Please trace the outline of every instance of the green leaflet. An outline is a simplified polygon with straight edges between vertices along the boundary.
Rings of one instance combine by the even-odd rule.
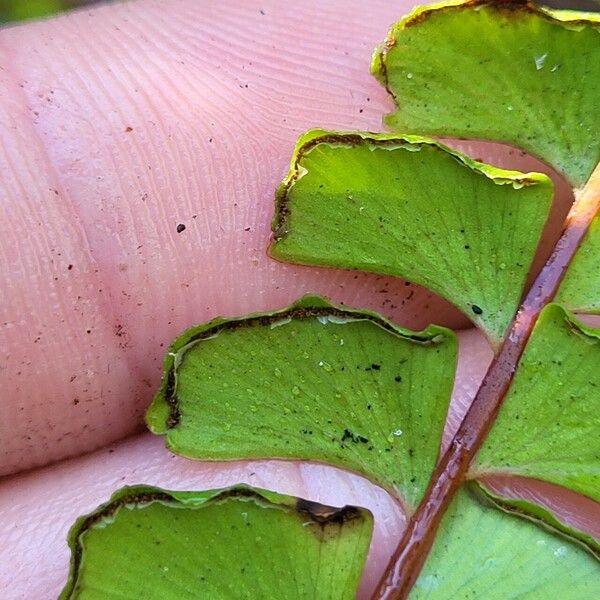
[[[419,334],[398,328],[374,313],[331,306],[320,298],[308,297],[280,312],[213,321],[188,330],[173,343],[166,358],[163,384],[146,416],[150,428],[180,455],[207,460],[274,458],[322,461],[363,474],[393,493],[410,513],[422,497],[436,462],[457,360],[453,332],[432,326]],[[408,278],[446,297],[470,317],[498,346],[514,314],[550,205],[553,185],[544,175],[501,170],[478,163],[425,137],[313,131],[300,138],[290,172],[278,191],[271,255],[285,261],[364,270]],[[69,535],[73,555],[70,579],[60,598],[278,598],[354,598],[372,532],[371,514],[355,508],[336,509],[245,487],[205,492],[171,492],[139,486],[120,491],[105,505],[77,522]],[[388,120],[396,128],[433,134],[483,137],[517,144],[549,161],[578,186],[586,180],[600,157],[600,24],[506,0],[498,5],[478,0],[419,9],[395,27],[372,66],[402,108]],[[471,473],[510,473],[547,480],[600,500],[600,330],[588,329],[556,304],[543,311],[496,423]],[[600,596],[598,564],[580,546],[497,509],[518,512],[560,531],[598,554],[599,541],[562,523],[551,511],[530,502],[499,497],[473,484],[460,492],[447,514],[411,598],[591,598]],[[591,273],[600,272],[597,223],[572,264],[558,297],[572,308],[598,310],[600,301]],[[578,94],[571,91],[582,80],[587,84]]]
[[[597,216],[592,223],[581,245],[569,266],[555,300],[573,311],[600,314],[600,217]]]
[[[508,498],[498,494],[491,490],[481,480],[476,482],[482,493],[486,495],[495,505],[504,510],[522,515],[533,520],[537,521],[547,528],[550,528],[570,538],[575,541],[579,542],[598,558],[600,558],[600,540],[585,532],[575,529],[565,520],[563,516],[551,510],[546,507],[531,501],[512,497]]]
[[[308,297],[278,313],[252,315],[243,319],[218,320],[189,330],[173,343],[166,360],[164,383],[147,414],[147,422],[154,433],[166,433],[168,448],[181,455],[206,460],[224,460],[270,458],[322,461],[361,473],[400,497],[409,512],[421,498],[436,462],[453,382],[457,352],[455,335],[448,330],[433,326],[418,334],[398,328],[374,313],[333,307],[320,298]]]
[[[491,599],[514,600],[518,599],[545,600],[549,598],[584,600],[600,597],[600,569],[595,559],[578,546],[527,521],[501,512],[466,490],[461,490],[443,519],[431,552],[410,595],[410,600]]]
[[[587,180],[600,158],[600,21],[599,15],[542,9],[525,2],[493,2],[482,0],[463,2],[450,2],[418,8],[392,28],[385,43],[374,55],[372,71],[393,96],[398,108],[385,122],[395,130],[450,137],[482,138],[514,144],[542,158],[565,175],[575,187],[580,186]]]
[[[494,425],[472,467],[472,474],[501,472],[539,479],[559,484],[600,502],[600,330],[587,327],[559,306],[552,303],[542,311],[519,365],[513,381]]]
[[[269,252],[274,258],[290,262],[356,269],[404,277],[431,289],[451,301],[484,330],[495,346],[500,342],[518,306],[527,274],[551,204],[552,183],[545,175],[507,171],[484,165],[426,138],[358,133],[349,134],[313,131],[299,138],[289,173],[277,192],[277,208],[273,223],[275,238]]]
[[[59,599],[112,600],[135,598],[162,600],[186,598],[209,598],[213,600],[236,598],[279,598],[283,589],[287,599],[354,599],[369,545],[372,528],[372,517],[368,511],[351,507],[337,509],[265,491],[242,487],[204,492],[173,492],[139,486],[120,490],[104,505],[76,522],[68,535],[72,556],[70,578]]]

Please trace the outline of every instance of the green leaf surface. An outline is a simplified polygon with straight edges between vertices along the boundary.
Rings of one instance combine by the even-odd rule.
[[[385,43],[374,55],[372,71],[393,96],[399,109],[385,120],[394,130],[439,136],[487,139],[516,145],[541,158],[561,172],[577,187],[585,182],[600,159],[600,19],[597,14],[546,10],[525,2],[470,1],[464,2],[449,2],[416,9],[392,28]]]
[[[600,314],[600,219],[598,215],[591,224],[581,245],[569,266],[555,300],[566,306],[569,310],[594,314]]]
[[[442,522],[432,549],[421,573],[410,595],[410,600],[489,599],[515,600],[519,599],[536,600],[558,599],[583,600],[600,597],[600,566],[594,558],[579,546],[528,521],[502,512],[486,503],[480,495],[475,496],[470,491],[462,490],[458,494]]]
[[[69,580],[60,599],[119,600],[126,598],[141,598],[145,600],[262,598],[327,599],[351,599],[355,597],[372,532],[372,517],[368,511],[351,507],[337,509],[261,490],[241,487],[205,492],[170,492],[151,487],[139,486],[120,490],[104,505],[76,522],[69,535],[72,558]]]
[[[519,303],[526,277],[550,207],[552,192],[552,182],[544,175],[503,170],[476,162],[431,140],[414,136],[331,133],[313,130],[299,139],[289,173],[277,192],[277,208],[273,224],[275,240],[269,251],[274,258],[289,262],[355,269],[403,277],[429,288],[452,302],[485,331],[496,346],[501,340]]]
[[[374,313],[333,307],[320,298],[308,297],[280,312],[230,320],[219,320],[194,328],[175,341],[166,359],[164,383],[146,417],[153,432],[166,433],[168,447],[179,455],[206,460],[224,460],[270,458],[310,460],[324,462],[363,474],[401,498],[409,512],[421,498],[436,462],[451,393],[457,355],[456,338],[449,330],[431,326],[419,334],[398,328]]]
[[[472,474],[491,473],[515,474],[559,484],[600,502],[600,330],[587,327],[558,305],[551,304],[543,310],[537,322],[495,423],[475,460]]]

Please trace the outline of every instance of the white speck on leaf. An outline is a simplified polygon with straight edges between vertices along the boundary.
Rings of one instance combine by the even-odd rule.
[[[536,70],[540,70],[544,67],[548,54],[549,53],[543,53],[545,54],[535,57],[534,59],[536,67]]]

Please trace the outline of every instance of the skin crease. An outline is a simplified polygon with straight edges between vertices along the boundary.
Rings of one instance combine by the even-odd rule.
[[[172,2],[167,12],[161,2],[132,2],[0,31],[0,340],[0,475],[0,523],[9,540],[0,546],[0,588],[3,598],[53,598],[62,586],[67,568],[66,531],[77,515],[90,510],[125,483],[150,483],[174,489],[203,489],[243,481],[333,504],[356,503],[373,509],[377,524],[375,543],[362,588],[363,597],[373,586],[400,533],[404,519],[381,491],[355,476],[319,466],[278,463],[207,465],[173,457],[147,433],[88,455],[14,477],[8,474],[90,452],[140,430],[141,416],[158,384],[164,348],[182,329],[220,314],[229,316],[282,307],[306,292],[318,292],[337,302],[378,310],[402,325],[419,329],[431,321],[455,327],[465,327],[466,320],[445,302],[426,291],[397,280],[370,275],[279,264],[265,256],[275,188],[286,172],[296,135],[311,127],[381,131],[381,116],[392,109],[384,91],[368,73],[370,54],[390,25],[411,7],[408,2],[250,2],[239,0],[228,2]],[[461,333],[461,358],[447,434],[456,427],[490,361],[490,351],[480,333]],[[511,149],[475,143],[455,144],[472,155],[506,167],[545,169],[537,162]],[[546,501],[585,523],[599,522],[597,505],[586,508],[544,487]],[[542,256],[553,243],[570,200],[567,185],[557,180],[557,197]],[[518,481],[518,494],[541,494],[533,483]]]

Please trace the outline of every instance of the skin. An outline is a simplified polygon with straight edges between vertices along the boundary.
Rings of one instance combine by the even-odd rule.
[[[53,598],[64,584],[68,559],[65,534],[75,517],[104,501],[117,486],[142,482],[174,489],[211,488],[241,481],[334,504],[358,503],[374,510],[377,524],[375,542],[362,587],[363,596],[373,587],[403,527],[404,517],[383,492],[358,477],[320,466],[274,462],[203,465],[169,455],[160,440],[143,433],[142,415],[158,385],[165,346],[184,328],[213,317],[280,308],[307,292],[321,293],[334,301],[377,310],[405,326],[418,329],[432,321],[457,328],[468,327],[466,319],[439,297],[402,281],[372,275],[278,264],[265,255],[275,188],[287,170],[296,136],[311,127],[381,131],[381,116],[392,108],[385,92],[368,73],[370,53],[392,23],[411,8],[409,1],[279,2],[189,2],[140,1],[98,8],[47,21],[0,31],[0,381],[3,391],[0,407],[0,524],[9,538],[0,548],[0,590],[9,598]],[[460,362],[445,443],[472,399],[492,355],[482,335],[471,330],[461,333]],[[500,166],[551,171],[513,149],[472,143],[457,147]],[[557,235],[571,196],[557,176],[556,204],[537,263],[544,258]],[[545,488],[545,499],[576,517],[582,507]],[[542,493],[522,480],[517,486],[521,495]]]

